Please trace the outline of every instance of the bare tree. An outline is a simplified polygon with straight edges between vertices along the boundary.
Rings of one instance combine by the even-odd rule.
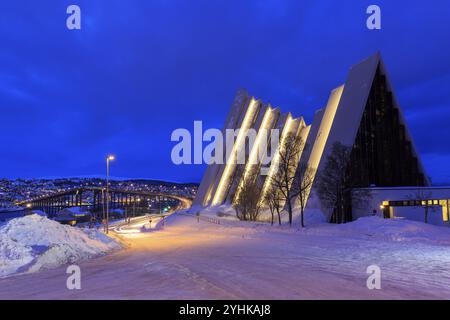
[[[302,138],[292,134],[288,134],[279,146],[277,155],[279,160],[275,173],[271,177],[269,182],[272,187],[272,190],[276,190],[282,201],[282,203],[286,205],[289,217],[289,224],[292,225],[292,217],[293,213],[292,202],[297,197],[297,193],[291,188],[295,178],[295,174],[301,152],[302,152],[304,145]]]
[[[260,198],[261,192],[257,182],[257,174],[253,172],[250,172],[242,176],[243,178],[242,183],[238,186],[237,191],[237,195],[235,200],[233,206],[236,211],[237,216],[240,220],[251,221],[256,221],[260,213],[261,208],[262,204],[261,205]]]
[[[264,195],[264,200],[268,207],[271,213],[271,223],[273,226],[274,222],[274,216],[275,212],[277,213],[279,225],[281,225],[281,212],[282,206],[281,197],[278,196],[277,191],[272,188]]]
[[[307,163],[302,161],[299,165],[297,169],[293,187],[293,192],[298,196],[297,198],[299,202],[300,206],[301,214],[301,228],[305,227],[304,222],[304,210],[306,206],[306,202],[312,186],[314,179],[315,169],[308,167]]]
[[[428,202],[431,200],[432,194],[431,192],[424,189],[420,188],[413,194],[408,197],[410,200],[419,201],[424,210],[425,215],[424,216],[424,222],[428,224],[429,211],[430,207],[434,206]]]
[[[319,174],[317,185],[317,191],[322,204],[327,208],[332,210],[331,223],[344,223],[352,221],[352,202],[357,203],[367,203],[368,198],[370,198],[370,191],[358,188],[354,181],[354,177],[350,174],[349,165],[351,152],[352,148],[337,142],[333,144],[331,154],[327,157],[324,169]]]

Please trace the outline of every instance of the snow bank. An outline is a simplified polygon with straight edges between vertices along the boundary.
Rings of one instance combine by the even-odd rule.
[[[294,210],[293,221],[293,227],[289,227],[287,214],[282,214],[282,226],[278,226],[278,217],[275,217],[274,226],[270,226],[268,223],[240,221],[231,216],[231,210],[221,205],[220,207],[208,208],[199,211],[201,216],[212,217],[220,219],[221,226],[242,227],[267,232],[300,232],[301,234],[315,236],[336,237],[382,241],[409,242],[423,243],[435,245],[450,245],[450,228],[447,226],[438,226],[401,218],[387,219],[377,216],[362,217],[355,221],[345,224],[331,224],[326,222],[324,216],[320,210],[312,209],[306,209],[304,219],[306,228],[300,228],[300,215],[299,210]],[[230,212],[230,216],[220,216],[220,212]],[[191,214],[193,218],[196,215]]]
[[[237,222],[241,221],[237,218],[235,209],[230,205],[221,205],[210,207],[202,208],[198,206],[194,206],[185,211],[178,211],[181,213],[189,213],[193,215],[198,213],[202,216],[216,218],[220,219],[222,221]],[[325,216],[320,210],[307,208],[304,213],[304,222],[308,225],[318,224],[326,222]],[[261,211],[256,223],[271,223],[271,215],[270,210],[266,209]],[[293,212],[293,224],[295,225],[300,224],[300,209],[295,209]],[[287,212],[283,211],[281,215],[281,220],[283,225],[288,225],[289,219]],[[278,217],[276,213],[274,213],[274,223],[278,224]]]
[[[239,220],[236,215],[236,211],[234,209],[231,205],[222,205],[218,206],[214,206],[203,208],[202,208],[198,206],[194,206],[189,209],[188,212],[194,215],[198,213],[203,216],[218,218],[226,220],[236,221],[240,221]]]
[[[84,209],[86,208],[78,207],[70,207],[62,210],[59,212],[65,212],[75,214],[84,214],[88,212]]]
[[[170,216],[169,216],[164,219],[164,223],[162,217],[152,217],[148,219],[151,221],[151,222],[144,224],[141,229],[142,232],[153,232],[162,229],[163,223],[165,224],[168,218],[169,220]]]
[[[322,224],[312,228],[305,230],[308,234],[334,236],[359,237],[368,238],[376,240],[397,241],[416,242],[441,245],[450,245],[450,228],[441,226],[432,225],[400,218],[386,219],[376,216],[363,217],[353,222],[339,225],[331,224]]]
[[[36,214],[27,216],[10,220],[10,221],[0,226],[0,277],[4,277],[15,273],[30,272],[35,272],[44,268],[50,268],[69,263],[90,258],[99,255],[104,254],[111,250],[121,248],[118,243],[104,234],[96,230],[85,230],[61,224]]]
[[[304,210],[304,222],[306,226],[309,226],[319,224],[327,223],[326,218],[322,211],[318,209],[308,208]],[[301,215],[300,209],[295,209],[293,215],[293,223],[296,225],[300,225]]]

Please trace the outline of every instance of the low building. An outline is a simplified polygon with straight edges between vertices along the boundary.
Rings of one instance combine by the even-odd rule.
[[[417,221],[425,222],[436,225],[450,225],[449,221],[450,187],[437,186],[433,187],[374,187],[366,189],[370,192],[370,197],[366,207],[353,206],[353,216],[355,219],[362,216],[373,215],[378,215],[387,218],[404,218]]]

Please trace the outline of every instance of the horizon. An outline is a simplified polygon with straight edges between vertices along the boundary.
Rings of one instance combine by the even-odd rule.
[[[55,180],[59,180],[82,179],[91,179],[106,180],[106,176],[98,175],[83,175],[85,176],[79,175],[81,176],[55,176],[24,178],[0,178],[0,179],[6,179],[11,181],[22,180],[28,181],[33,180],[49,180],[47,181]],[[135,178],[125,177],[109,176],[108,179],[115,182],[122,181],[148,181],[165,183],[172,184],[199,184],[199,182],[191,181],[183,182],[167,180],[162,179],[146,178]]]

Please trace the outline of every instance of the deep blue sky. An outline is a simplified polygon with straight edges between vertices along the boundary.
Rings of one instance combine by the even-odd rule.
[[[419,151],[429,174],[436,183],[450,183],[450,5],[448,0],[420,1],[361,1],[201,0],[70,0],[16,0],[2,2],[0,9],[0,178],[94,175],[104,173],[104,156],[111,151],[118,157],[112,168],[112,176],[155,178],[179,181],[200,181],[204,166],[174,166],[170,159],[172,129],[183,127],[193,129],[193,120],[203,120],[206,128],[221,128],[236,90],[242,86],[258,97],[310,121],[315,110],[325,105],[330,90],[344,82],[350,66],[379,50],[381,51]],[[382,31],[369,31],[366,27],[366,7],[371,4],[379,4],[382,10]],[[66,27],[66,9],[69,4],[78,4],[82,11],[82,31],[69,31]]]

